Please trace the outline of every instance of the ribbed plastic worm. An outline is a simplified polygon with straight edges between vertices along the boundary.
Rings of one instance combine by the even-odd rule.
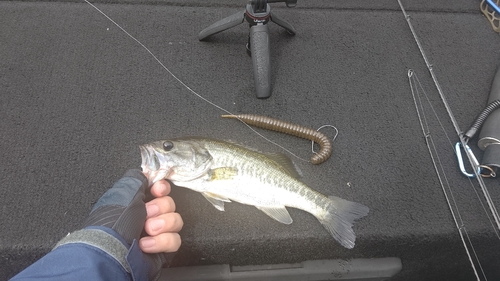
[[[249,125],[292,135],[313,141],[319,144],[320,150],[310,158],[311,164],[320,164],[326,161],[331,156],[333,148],[331,142],[325,135],[318,131],[299,125],[268,117],[251,114],[240,114],[238,115],[222,115],[223,118],[233,118],[238,119]]]

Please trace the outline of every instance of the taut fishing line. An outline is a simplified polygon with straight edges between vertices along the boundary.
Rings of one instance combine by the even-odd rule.
[[[423,108],[423,104],[420,98],[420,90],[426,98],[450,145],[454,147],[443,125],[439,119],[429,99],[415,73],[411,70],[408,70],[408,77],[414,102],[419,120],[433,164],[439,180],[449,208],[465,249],[471,265],[477,280],[481,280],[473,258],[473,256],[485,281],[487,279],[474,247],[471,241],[453,194],[453,193],[437,150],[433,140]],[[461,131],[448,103],[430,63],[417,36],[409,17],[404,8],[400,0],[398,0],[401,9],[432,78],[444,106],[463,147],[465,147],[465,141]],[[476,167],[472,164],[477,179],[495,222],[492,221],[485,207],[470,178],[469,179],[470,185],[476,194],[490,223],[497,237],[500,238],[497,228],[500,229],[500,222],[497,210],[490,196],[486,186]],[[469,162],[473,164],[471,152],[467,152]],[[469,247],[470,247],[473,255],[472,257]]]
[[[190,92],[194,95],[199,98],[218,109],[230,115],[235,116],[234,118],[239,120],[241,122],[256,134],[265,140],[285,151],[294,157],[302,161],[309,162],[309,160],[303,158],[295,154],[288,149],[284,147],[276,142],[266,137],[247,124],[239,118],[229,111],[222,107],[209,100],[196,92],[180,79],[168,68],[165,65],[152,51],[115,21],[109,16],[93,4],[87,0],[82,0],[96,10],[117,27],[129,37],[146,50],[149,55],[153,57],[153,58],[165,71]],[[335,135],[335,139],[337,135]]]
[[[481,280],[476,266],[475,260],[485,280],[487,280],[480,261],[473,244],[470,238],[464,221],[461,214],[446,173],[433,138],[433,135],[430,130],[427,117],[424,112],[424,106],[420,96],[425,96],[428,104],[432,110],[452,148],[453,146],[430,101],[417,76],[413,70],[408,70],[408,77],[412,95],[419,121],[434,168],[439,181],[448,206],[450,210],[453,220],[458,231],[463,245],[468,257],[477,280]],[[470,185],[474,191],[498,238],[499,237],[495,227],[488,214],[486,207],[485,207],[470,178],[468,178]]]
[[[431,75],[440,97],[446,109],[452,123],[463,147],[467,144],[459,127],[455,117],[454,116],[433,70],[432,63],[431,65],[427,57],[412,25],[409,16],[406,12],[400,0],[398,0],[399,4],[412,33],[416,43],[417,44],[422,56]],[[498,229],[500,229],[500,217],[492,199],[490,195],[482,177],[478,173],[478,169],[474,166],[470,152],[467,152],[467,154],[469,161],[474,168],[474,172],[485,197],[489,207]],[[451,146],[452,144],[450,138],[446,135]],[[444,128],[440,121],[440,126],[444,129]]]
[[[423,104],[421,100],[421,95],[425,96],[426,100],[434,114],[435,117],[441,127],[443,132],[451,147],[453,147],[452,141],[444,129],[444,126],[438,116],[436,111],[433,106],[427,94],[423,88],[419,79],[414,71],[410,69],[408,73],[409,82],[415,104],[415,106],[420,105],[417,108],[417,114],[419,118],[424,136],[432,138],[429,127],[428,123],[427,118],[424,113]],[[500,234],[490,216],[479,194],[475,188],[471,178],[468,178],[470,185],[472,189],[476,195],[497,237],[500,239]],[[450,188],[450,195],[454,198],[452,193]],[[460,213],[458,213],[461,222],[462,221]],[[457,211],[458,207],[454,201]],[[418,97],[418,103],[416,102]],[[435,152],[437,153],[437,149]]]

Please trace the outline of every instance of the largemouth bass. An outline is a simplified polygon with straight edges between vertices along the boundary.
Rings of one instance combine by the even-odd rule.
[[[353,248],[355,244],[355,234],[352,227],[355,220],[367,215],[369,210],[366,206],[333,196],[328,197],[313,190],[297,179],[298,174],[291,160],[283,154],[263,154],[232,143],[218,140],[193,137],[159,141],[140,146],[143,172],[147,175],[151,184],[163,178],[167,179],[177,186],[185,187],[201,193],[217,210],[224,211],[224,203],[233,201],[254,206],[272,218],[284,224],[292,224],[292,219],[285,207],[297,208],[313,214],[337,241],[346,248]]]

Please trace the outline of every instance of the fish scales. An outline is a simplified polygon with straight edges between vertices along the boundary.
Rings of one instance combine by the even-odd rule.
[[[220,161],[214,161],[214,167],[224,167],[228,165],[237,167],[238,169],[251,178],[257,178],[263,184],[269,185],[269,187],[274,187],[292,192],[290,195],[297,193],[303,197],[308,197],[304,194],[308,192],[310,197],[316,197],[313,190],[308,190],[306,186],[300,182],[286,175],[284,171],[280,171],[282,166],[277,166],[276,163],[270,161],[268,157],[262,157],[261,154],[256,154],[249,150],[240,150],[241,153],[227,153],[224,147],[225,144],[217,143],[208,143],[207,148],[208,150],[213,152],[214,159],[220,159]],[[264,163],[272,167],[277,168],[277,171],[269,170],[268,166],[261,164]],[[300,207],[304,208],[306,207],[298,205],[296,206],[290,206],[298,208]],[[228,158],[236,160],[234,161],[228,161]],[[279,202],[284,206],[285,202]],[[240,147],[233,147],[233,149],[238,148]],[[277,190],[276,193],[280,193]]]
[[[289,159],[282,155],[275,155],[260,153],[232,143],[213,139],[199,138],[182,138],[173,140],[159,141],[141,146],[142,167],[151,184],[156,181],[165,178],[172,181],[175,185],[188,188],[201,193],[216,209],[224,211],[224,203],[233,201],[254,206],[272,218],[282,223],[289,224],[293,221],[285,207],[297,208],[313,214],[340,244],[347,248],[353,248],[355,243],[355,235],[352,227],[355,220],[367,215],[369,210],[364,205],[332,196],[328,197],[313,190],[297,179],[298,173]]]

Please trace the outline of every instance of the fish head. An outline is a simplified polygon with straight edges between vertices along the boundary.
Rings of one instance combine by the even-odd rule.
[[[141,167],[143,172],[148,178],[150,185],[162,179],[168,179],[174,181],[189,181],[197,178],[205,174],[209,171],[212,161],[212,157],[208,151],[202,144],[195,141],[179,140],[163,140],[140,146],[142,161]]]

